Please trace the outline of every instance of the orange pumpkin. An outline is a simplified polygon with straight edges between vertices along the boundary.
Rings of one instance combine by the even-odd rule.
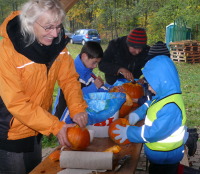
[[[78,126],[74,126],[76,127],[69,127],[67,130],[67,136],[68,140],[71,144],[71,147],[69,147],[73,150],[83,150],[87,148],[89,146],[90,142],[90,136],[89,132],[87,128],[81,128]]]
[[[119,145],[115,145],[103,151],[104,152],[111,152],[115,153],[115,154],[120,152],[121,148]]]
[[[136,83],[131,83],[132,82],[128,83],[124,83],[122,86],[127,94],[132,98],[138,99],[144,95],[144,91],[142,86],[140,84]],[[137,103],[133,102],[133,108],[140,106],[137,104]]]
[[[126,100],[124,104],[122,104],[121,108],[119,110],[119,117],[122,118],[129,114],[129,113],[131,110],[133,106],[133,102],[131,97],[126,93],[125,92],[126,96]],[[122,92],[120,88],[116,87],[114,87],[109,91],[112,92]]]
[[[49,155],[49,159],[53,161],[58,161],[60,157],[60,150],[56,150]]]
[[[130,141],[128,139],[126,140],[122,143],[120,143],[121,138],[120,140],[115,140],[115,137],[119,134],[114,134],[113,131],[118,129],[116,127],[117,123],[118,124],[121,126],[127,127],[126,126],[126,125],[130,125],[128,120],[125,118],[120,118],[116,120],[111,123],[108,130],[109,137],[116,143],[120,145],[125,145],[130,143]]]
[[[133,106],[133,102],[131,97],[126,93],[126,101],[121,107],[119,111],[119,117],[122,118],[129,114]]]

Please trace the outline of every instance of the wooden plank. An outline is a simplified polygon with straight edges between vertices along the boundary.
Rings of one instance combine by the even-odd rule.
[[[135,171],[136,170],[140,155],[142,146],[142,144],[132,143],[127,145],[121,146],[122,150],[117,154],[114,154],[113,163],[113,171],[116,166],[118,161],[123,157],[128,154],[132,155],[131,156],[131,159],[125,163],[125,165],[117,172],[112,171],[108,171],[101,173],[96,172],[99,174],[115,174],[113,173],[120,174],[125,174],[123,173],[129,174],[133,174]],[[59,161],[55,162],[52,161],[47,157],[32,171],[28,174],[55,174],[63,169],[60,168],[60,166]],[[91,144],[86,150],[87,151],[92,151],[99,152],[103,151],[108,148],[114,146],[112,145],[116,145],[111,139],[107,137],[108,138],[94,138],[93,142]],[[56,148],[59,149],[60,147]],[[71,149],[66,149],[69,150]]]
[[[180,41],[170,42],[170,46],[179,45],[199,45],[200,43],[199,41],[195,40],[184,40]]]
[[[187,63],[192,63],[190,64],[196,63],[200,63],[200,59],[189,59],[188,58]]]
[[[177,56],[171,55],[170,58],[174,61],[182,62],[186,62],[186,58],[181,56]]]
[[[60,0],[60,1],[64,6],[66,12],[67,12],[80,0]]]
[[[176,55],[180,54],[184,55],[186,53],[183,51],[171,51],[171,54],[175,54]]]

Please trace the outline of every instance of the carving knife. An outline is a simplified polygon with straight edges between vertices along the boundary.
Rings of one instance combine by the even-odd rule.
[[[118,161],[118,165],[117,165],[114,170],[116,173],[119,169],[120,171],[120,169],[125,163],[126,162],[131,158],[131,155],[125,155],[123,158]]]

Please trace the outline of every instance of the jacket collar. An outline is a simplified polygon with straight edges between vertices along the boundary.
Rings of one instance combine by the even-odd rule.
[[[80,55],[80,54],[76,57],[75,62],[75,64],[76,70],[80,76],[84,77],[87,76],[87,75],[92,73],[92,70],[86,67],[85,66],[82,61]]]

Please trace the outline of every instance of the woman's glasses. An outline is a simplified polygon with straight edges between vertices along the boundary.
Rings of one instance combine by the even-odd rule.
[[[61,24],[55,27],[51,25],[52,26],[49,26],[45,27],[41,25],[37,22],[35,22],[47,32],[53,31],[55,28],[57,32],[58,31],[64,26]]]

